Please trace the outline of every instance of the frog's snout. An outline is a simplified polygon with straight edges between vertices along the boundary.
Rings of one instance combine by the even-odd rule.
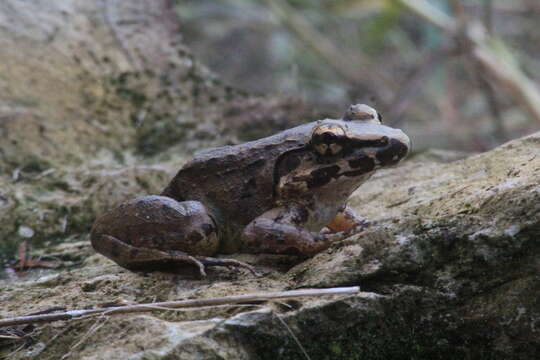
[[[410,150],[410,138],[402,132],[400,130],[397,136],[389,138],[386,146],[377,149],[375,156],[382,166],[387,166],[396,164],[404,158],[405,158]]]

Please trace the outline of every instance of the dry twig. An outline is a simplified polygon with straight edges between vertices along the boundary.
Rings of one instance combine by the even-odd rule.
[[[244,303],[303,297],[315,297],[331,295],[354,294],[360,291],[359,287],[339,287],[337,288],[311,289],[293,290],[289,291],[268,293],[236,295],[232,296],[213,298],[193,299],[132,305],[84,310],[73,310],[65,312],[25,316],[0,319],[0,327],[41,322],[50,322],[62,320],[69,320],[96,315],[112,315],[125,313],[144,312],[167,309],[184,308]]]

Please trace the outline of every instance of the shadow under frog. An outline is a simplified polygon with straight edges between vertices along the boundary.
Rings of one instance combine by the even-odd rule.
[[[401,130],[382,125],[380,115],[368,105],[358,104],[350,107],[341,120],[325,119],[298,126],[266,138],[233,146],[219,147],[202,152],[180,170],[161,194],[141,197],[127,201],[97,219],[91,231],[91,241],[94,249],[124,267],[133,270],[148,270],[163,269],[178,263],[190,263],[197,266],[204,277],[206,266],[229,266],[244,267],[255,273],[251,265],[236,260],[211,257],[218,253],[246,252],[251,253],[292,254],[308,257],[328,248],[332,243],[363,231],[368,224],[347,206],[348,197],[379,168],[395,165],[405,157],[410,149],[410,140]]]

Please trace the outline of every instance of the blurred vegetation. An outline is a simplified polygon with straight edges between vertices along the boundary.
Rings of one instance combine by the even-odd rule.
[[[343,0],[333,1],[311,0],[223,0],[218,2],[207,0],[185,0],[178,2],[177,9],[184,25],[185,40],[201,60],[233,86],[263,94],[268,93],[301,98],[330,116],[339,116],[349,103],[365,102],[377,107],[390,125],[401,127],[412,136],[416,149],[434,147],[472,151],[484,151],[508,140],[540,129],[537,85],[540,77],[540,2],[533,0],[504,1],[500,0]],[[417,5],[430,7],[434,12],[422,15],[413,8]],[[447,18],[455,20],[455,32],[443,27]],[[472,31],[479,28],[485,35]]]

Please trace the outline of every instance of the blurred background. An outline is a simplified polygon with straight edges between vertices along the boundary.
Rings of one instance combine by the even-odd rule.
[[[487,150],[506,141],[540,129],[540,99],[537,86],[540,76],[540,0],[464,0],[333,0],[256,0],[185,0],[177,2],[177,10],[183,25],[184,40],[202,62],[233,86],[260,94],[278,94],[285,97],[301,98],[326,116],[340,116],[348,104],[362,102],[375,106],[383,115],[385,123],[404,129],[414,139],[415,151],[433,147],[471,152]]]

